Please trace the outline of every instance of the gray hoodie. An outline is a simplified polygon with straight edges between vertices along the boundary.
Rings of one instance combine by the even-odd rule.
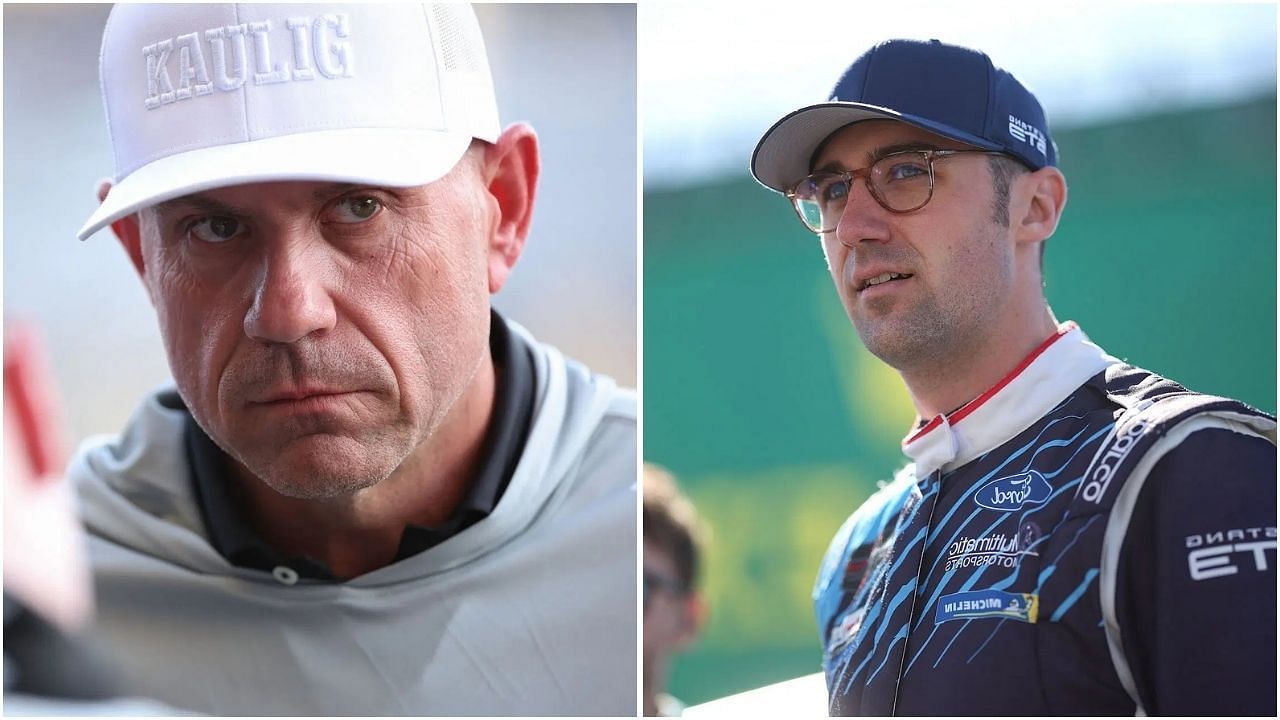
[[[532,349],[536,379],[534,412],[524,453],[493,514],[435,547],[346,582],[283,584],[267,572],[231,566],[210,544],[197,504],[183,442],[184,405],[172,387],[148,396],[120,436],[92,438],[81,447],[68,470],[79,491],[95,577],[99,627],[129,680],[142,692],[170,704],[210,714],[299,715],[630,715],[636,713],[636,395],[541,344],[512,322],[512,332]]]

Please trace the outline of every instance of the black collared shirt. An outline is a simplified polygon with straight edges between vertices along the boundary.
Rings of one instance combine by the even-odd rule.
[[[480,462],[466,495],[448,519],[438,526],[408,525],[403,533],[394,562],[428,550],[490,515],[501,498],[522,455],[532,417],[535,378],[531,350],[510,331],[500,314],[492,312],[490,350],[497,372],[494,411],[482,445]],[[321,561],[305,556],[287,557],[270,547],[250,525],[232,481],[229,458],[188,414],[185,432],[185,441],[198,503],[212,546],[235,566],[273,571],[285,566],[304,578],[334,581],[339,580]]]

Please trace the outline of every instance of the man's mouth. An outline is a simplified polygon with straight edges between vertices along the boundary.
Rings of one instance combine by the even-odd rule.
[[[861,291],[879,285],[903,279],[914,277],[909,273],[886,272],[866,280],[862,284],[858,289]]]
[[[274,391],[251,402],[251,404],[270,405],[304,401],[313,399],[338,396],[348,394],[348,391],[326,388],[302,388],[297,389]]]

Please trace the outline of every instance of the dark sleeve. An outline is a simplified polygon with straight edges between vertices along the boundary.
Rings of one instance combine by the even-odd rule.
[[[1139,493],[1120,554],[1116,592],[1116,612],[1124,649],[1146,712],[1155,715],[1275,715],[1277,686],[1276,639],[1276,447],[1265,439],[1216,428],[1194,432],[1156,463]]]

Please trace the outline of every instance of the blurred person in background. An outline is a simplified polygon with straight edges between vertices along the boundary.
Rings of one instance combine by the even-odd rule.
[[[755,179],[789,199],[802,225],[821,241],[838,296],[865,347],[900,373],[919,415],[901,446],[911,462],[842,525],[823,562],[814,592],[832,715],[945,714],[1274,714],[1276,693],[1275,418],[1238,401],[1199,394],[1104,353],[1073,322],[1058,323],[1043,296],[1043,248],[1062,215],[1068,192],[1042,107],[1032,93],[980,51],[939,43],[897,40],[876,45],[853,62],[826,102],[801,108],[780,119],[762,136],[750,162]]]
[[[33,326],[11,319],[6,328],[4,363],[4,709],[6,715],[138,715],[173,714],[173,710],[139,698],[129,697],[91,633],[92,593],[84,551],[84,534],[76,519],[74,497],[61,472],[65,459],[56,392]]]
[[[100,72],[116,168],[80,238],[111,226],[155,306],[175,384],[146,397],[120,436],[87,440],[70,465],[84,508],[103,629],[131,680],[173,705],[219,714],[632,715],[635,711],[635,397],[496,314],[489,302],[515,267],[529,231],[539,170],[538,139],[524,123],[501,130],[485,48],[470,5],[116,5],[104,31]]]
[[[697,585],[706,539],[706,531],[692,503],[681,491],[672,475],[657,465],[645,463],[643,473],[643,669],[642,688],[644,716],[679,716],[684,707],[677,699],[665,692],[671,663],[675,655],[688,647],[697,637],[705,619],[706,609]]]

